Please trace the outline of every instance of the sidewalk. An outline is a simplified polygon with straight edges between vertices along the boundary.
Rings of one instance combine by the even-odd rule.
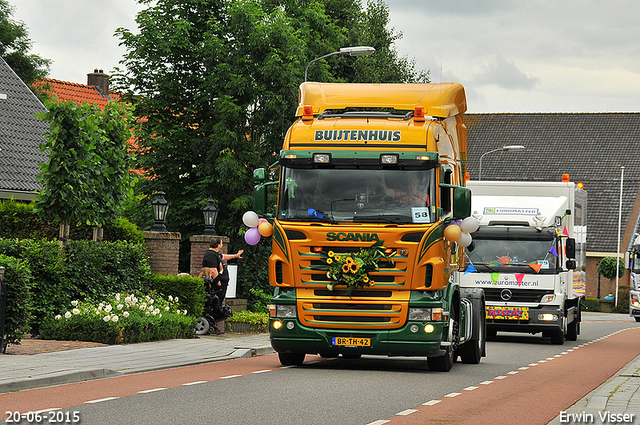
[[[195,339],[169,340],[135,344],[102,346],[31,355],[0,355],[0,394],[8,392],[83,381],[100,378],[172,368],[273,353],[268,333],[260,334],[227,334],[219,336],[203,336]]]
[[[547,425],[555,425],[573,423],[608,424],[612,423],[631,424],[640,424],[640,356],[638,356],[607,381],[562,413]],[[607,412],[617,415],[618,420],[613,420],[605,416]],[[623,414],[627,414],[626,418],[619,415]]]

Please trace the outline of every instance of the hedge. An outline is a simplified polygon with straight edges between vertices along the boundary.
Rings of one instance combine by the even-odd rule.
[[[5,315],[5,334],[6,344],[3,348],[3,354],[6,350],[6,346],[10,344],[19,344],[25,333],[28,332],[31,301],[31,295],[30,291],[32,283],[32,275],[27,261],[2,255],[0,255],[0,266],[5,267],[4,280],[7,286],[7,293]]]

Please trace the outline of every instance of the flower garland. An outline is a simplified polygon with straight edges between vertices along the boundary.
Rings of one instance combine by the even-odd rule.
[[[322,253],[325,259],[325,264],[322,269],[327,271],[327,277],[334,281],[326,286],[331,292],[335,285],[346,285],[349,293],[355,289],[374,286],[375,282],[368,273],[378,270],[379,261],[384,259],[389,261],[393,264],[391,257],[395,254],[395,250],[382,246],[382,241],[378,241],[368,248],[363,248],[358,252],[354,252],[341,254],[330,251],[326,254]]]

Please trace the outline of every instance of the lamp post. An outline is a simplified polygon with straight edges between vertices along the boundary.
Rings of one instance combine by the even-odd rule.
[[[217,236],[215,225],[217,218],[219,210],[215,207],[213,198],[209,198],[208,205],[203,208],[202,209],[204,217],[205,227],[203,234],[209,236]]]
[[[151,202],[153,210],[154,220],[154,225],[151,229],[152,232],[167,232],[167,229],[165,225],[166,216],[170,203],[164,199],[165,194],[161,188],[157,193],[155,199]]]
[[[332,52],[323,56],[316,58],[312,60],[306,65],[304,75],[304,81],[307,82],[307,72],[310,65],[315,62],[326,58],[335,55],[361,56],[371,55],[375,52],[375,48],[368,46],[356,46],[352,47],[348,47],[342,48],[338,51]]]
[[[480,158],[479,165],[479,175],[478,180],[481,180],[482,165],[482,161],[485,155],[493,153],[499,151],[515,151],[524,150],[526,146],[516,145],[507,145],[509,146],[504,146],[500,148],[494,149],[490,151],[483,153]]]

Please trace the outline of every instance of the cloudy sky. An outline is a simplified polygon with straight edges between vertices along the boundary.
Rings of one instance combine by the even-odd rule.
[[[430,69],[432,82],[457,81],[465,86],[468,99],[468,112],[640,112],[640,3],[636,0],[528,0],[461,0],[457,1],[411,0],[387,0],[390,10],[391,26],[404,37],[395,45],[402,56],[414,59],[418,69]],[[50,78],[86,84],[86,75],[98,67],[108,73],[116,66],[125,52],[113,35],[116,27],[135,28],[135,15],[142,7],[132,0],[7,0],[16,8],[14,19],[25,22],[34,45],[32,52],[53,60]]]

